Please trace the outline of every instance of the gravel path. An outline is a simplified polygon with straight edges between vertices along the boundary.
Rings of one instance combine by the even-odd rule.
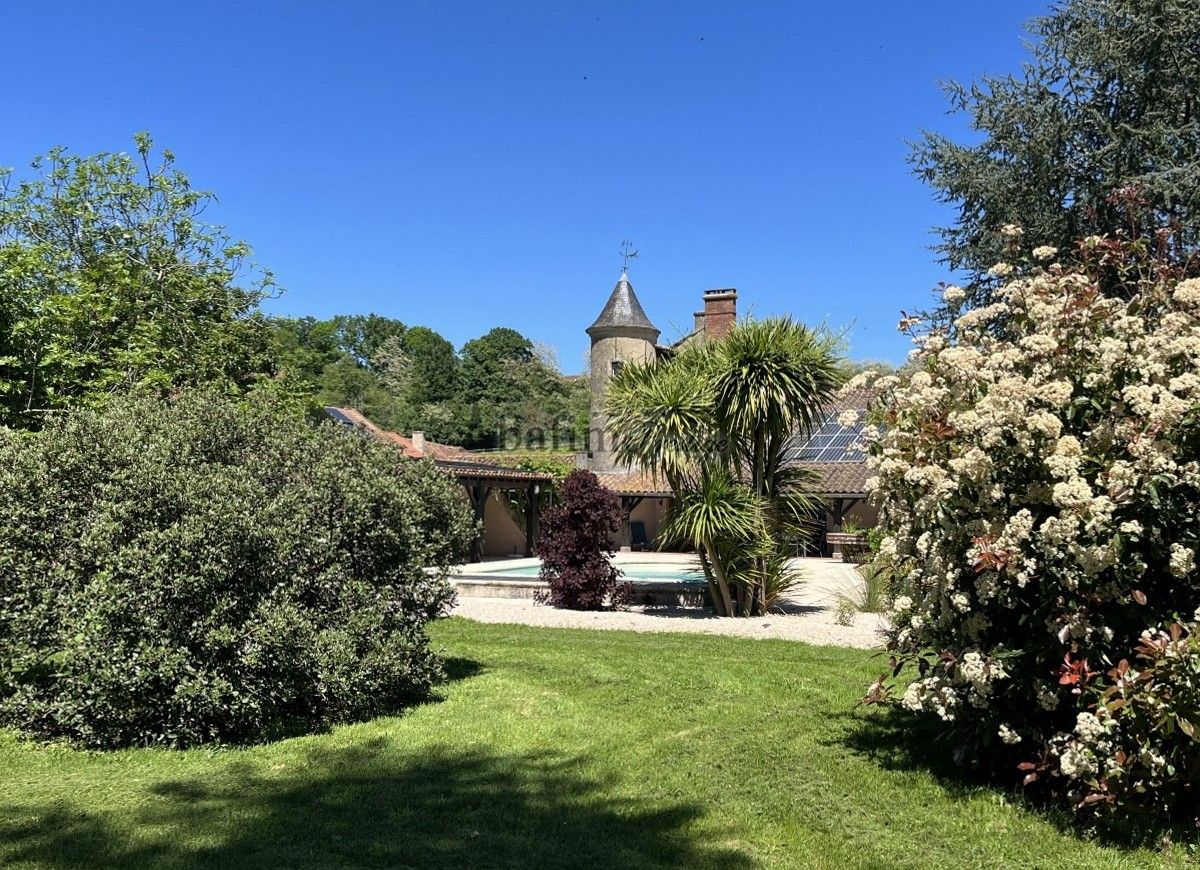
[[[595,612],[560,610],[525,599],[509,598],[460,597],[454,615],[488,623],[504,623],[537,626],[649,632],[690,632],[764,639],[781,639],[803,641],[813,644],[864,648],[881,647],[880,630],[886,626],[886,620],[878,614],[857,614],[852,625],[844,626],[835,622],[834,609],[838,595],[859,582],[855,567],[828,559],[805,559],[800,561],[806,577],[805,585],[784,604],[788,612],[750,619],[722,619],[698,608],[632,607],[627,611]]]

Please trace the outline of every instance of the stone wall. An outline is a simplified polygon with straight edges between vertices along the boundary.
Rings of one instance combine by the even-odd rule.
[[[606,416],[603,411],[603,402],[608,383],[612,375],[612,366],[614,362],[625,364],[633,362],[644,363],[652,361],[655,357],[654,344],[644,339],[621,336],[595,338],[592,345],[590,383],[591,392],[589,450],[592,455],[589,466],[594,471],[601,472],[617,470],[611,456],[612,440],[607,430]]]

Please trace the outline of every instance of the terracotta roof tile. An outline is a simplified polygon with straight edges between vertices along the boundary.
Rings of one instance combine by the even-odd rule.
[[[325,410],[334,420],[360,430],[383,442],[397,447],[406,457],[415,459],[426,458],[432,459],[440,467],[460,477],[466,477],[543,482],[549,483],[552,479],[551,475],[541,472],[495,466],[482,461],[482,455],[462,447],[425,440],[425,450],[419,450],[411,438],[392,431],[382,429],[358,411],[350,408],[328,406]]]
[[[818,489],[821,494],[829,496],[850,496],[861,497],[866,495],[865,483],[869,475],[869,468],[865,462],[823,462],[819,463],[800,463],[801,467],[808,468],[816,473],[820,482]]]
[[[598,478],[604,487],[619,495],[669,496],[673,493],[665,480],[656,480],[653,475],[643,471],[636,471],[596,473]]]

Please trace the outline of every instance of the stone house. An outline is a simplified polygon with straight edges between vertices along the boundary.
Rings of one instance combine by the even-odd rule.
[[[622,273],[596,321],[586,331],[591,341],[590,361],[591,421],[588,449],[579,464],[595,472],[604,485],[619,496],[628,515],[620,544],[629,547],[639,531],[651,543],[659,533],[673,497],[666,483],[639,469],[619,466],[615,460],[603,404],[609,380],[628,362],[646,362],[669,355],[693,341],[720,341],[736,323],[738,290],[730,288],[709,290],[702,293],[702,308],[693,314],[693,331],[669,345],[660,344],[661,331],[649,320],[626,273]],[[794,461],[814,470],[827,510],[814,541],[825,551],[823,531],[840,529],[851,522],[863,528],[875,524],[875,512],[866,501],[867,465],[857,442],[862,423],[844,425],[839,419],[846,410],[866,410],[870,396],[861,391],[842,393],[820,427],[807,438],[798,438],[789,451]]]

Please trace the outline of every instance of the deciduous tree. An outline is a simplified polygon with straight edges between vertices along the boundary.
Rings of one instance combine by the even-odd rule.
[[[104,153],[84,158],[59,147],[32,162],[33,176],[22,179],[10,171],[0,172],[0,426],[37,427],[46,411],[100,403],[115,392],[131,390],[165,394],[187,385],[208,384],[239,391],[269,369],[269,335],[257,306],[275,287],[271,274],[251,267],[248,247],[202,219],[214,196],[193,188],[168,150],[156,155],[149,135],[138,134],[134,154]]]

